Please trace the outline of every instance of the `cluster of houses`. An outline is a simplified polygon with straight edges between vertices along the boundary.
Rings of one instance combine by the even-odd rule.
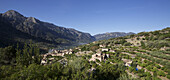
[[[52,49],[47,53],[42,55],[43,57],[43,58],[41,62],[42,65],[46,65],[48,60],[49,62],[55,59],[54,57],[56,56],[60,56],[64,57],[65,54],[73,54],[73,50],[72,49],[66,50],[58,50]],[[89,58],[89,61],[93,61],[100,60],[98,61],[107,60],[110,56],[110,54],[105,53],[108,52],[114,52],[116,51],[107,48],[104,48],[96,50],[97,53],[93,54],[90,60]],[[132,60],[126,59],[122,59],[122,60],[125,64],[125,66],[130,66],[132,64]],[[75,53],[76,55],[85,54],[92,53],[92,51],[89,51],[85,52]],[[137,56],[131,55],[131,58],[135,58]],[[123,54],[128,54],[124,52],[123,52]],[[102,45],[101,47],[103,47]]]
[[[109,54],[97,53],[95,54],[93,54],[91,59],[88,61],[96,61],[96,59],[101,60],[99,61],[106,60],[108,57],[109,59]]]
[[[101,53],[101,51],[99,51],[95,54],[93,54],[91,59],[88,61],[94,61],[99,60],[100,61],[108,59],[110,55],[105,53],[106,52],[107,52],[111,49],[103,48]]]
[[[50,62],[54,60],[55,58],[53,57],[57,56],[61,56],[64,57],[65,54],[73,54],[73,50],[72,49],[66,50],[58,50],[53,49],[49,50],[49,52],[45,54],[42,55],[43,58],[41,62],[42,65],[46,65],[48,62],[49,61]],[[108,59],[110,55],[105,53],[108,52],[114,52],[114,50],[111,50],[106,48],[102,48],[102,49],[97,51],[97,53],[92,55],[92,58],[88,61],[96,61],[97,58],[99,61],[100,61]],[[76,55],[85,54],[92,53],[92,51],[84,51],[86,52],[81,52],[75,53]]]
[[[73,52],[73,50],[72,49],[66,50],[58,50],[52,49],[50,50],[49,51],[49,52],[45,54],[42,55],[43,59],[41,61],[42,66],[43,65],[47,64],[47,61],[51,61],[55,59],[54,56],[60,56],[64,57],[65,54],[72,54]]]

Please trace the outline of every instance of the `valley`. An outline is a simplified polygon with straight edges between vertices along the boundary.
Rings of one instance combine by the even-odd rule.
[[[161,30],[152,31],[148,32],[141,32],[136,34],[131,32],[127,33],[121,32],[116,32],[100,34],[92,36],[88,33],[81,32],[74,29],[66,28],[55,25],[51,23],[41,21],[33,17],[26,17],[19,13],[13,10],[6,11],[8,12],[0,14],[0,48],[0,79],[5,80],[27,80],[25,79],[32,80],[36,79],[41,80],[53,79],[56,80],[93,80],[170,80],[170,27],[165,28]]]

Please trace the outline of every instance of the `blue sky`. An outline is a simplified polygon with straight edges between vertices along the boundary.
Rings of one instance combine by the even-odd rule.
[[[170,28],[170,0],[0,0],[0,13],[3,13],[9,10],[15,10],[28,17],[34,17],[43,21],[52,23],[56,25],[68,28],[73,28],[80,31],[85,32],[87,32],[93,35],[95,34],[109,32],[134,32],[136,33],[144,31],[148,31],[159,30],[165,28],[169,26]]]

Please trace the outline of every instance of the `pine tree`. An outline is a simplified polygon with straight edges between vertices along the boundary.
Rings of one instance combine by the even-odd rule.
[[[19,44],[17,42],[16,54],[16,59],[17,65],[21,65],[21,50],[19,48]]]
[[[30,42],[29,47],[29,57],[28,55],[29,61],[28,59],[30,65],[31,64],[33,63],[33,56],[32,58],[33,54],[33,47],[32,42]]]
[[[39,48],[36,46],[34,46],[34,63],[39,64],[40,64],[41,60],[41,57],[39,52]]]
[[[38,47],[37,46],[32,44],[31,42],[29,45],[25,44],[23,49],[21,50],[20,50],[18,45],[17,44],[16,55],[16,61],[18,65],[26,65],[27,66],[33,63],[40,64],[41,60],[41,57],[39,52],[40,52]]]

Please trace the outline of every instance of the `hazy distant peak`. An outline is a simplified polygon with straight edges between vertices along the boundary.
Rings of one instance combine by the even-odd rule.
[[[101,34],[97,34],[93,36],[97,39],[95,40],[106,40],[112,38],[121,37],[129,35],[136,34],[132,32],[124,33],[126,32],[108,32]]]
[[[133,32],[127,32],[130,34],[136,34]]]

